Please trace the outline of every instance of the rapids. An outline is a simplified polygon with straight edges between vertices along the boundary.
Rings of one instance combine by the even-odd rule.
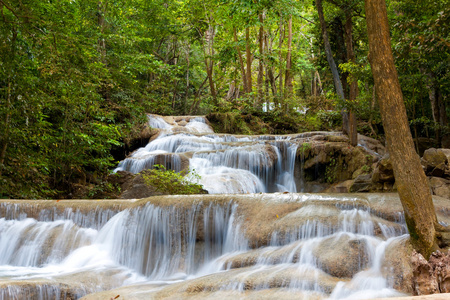
[[[275,194],[162,196],[139,200],[117,200],[93,201],[82,200],[36,201],[0,200],[0,299],[110,299],[120,294],[130,299],[175,298],[236,298],[327,299],[359,299],[403,295],[395,288],[401,288],[400,278],[406,274],[407,270],[392,271],[399,266],[385,258],[387,252],[400,256],[407,256],[398,245],[404,245],[408,238],[398,197],[391,194]],[[448,211],[441,209],[448,203],[438,197],[435,201],[440,220],[448,222]]]
[[[153,115],[149,115],[149,127],[159,130],[159,134],[144,147],[137,150],[119,164],[115,171],[121,170],[136,173],[152,167],[156,163],[160,163],[171,169],[178,171],[184,169],[183,160],[188,158],[188,168],[195,171],[201,178],[199,182],[211,194],[286,192],[303,192],[302,184],[295,181],[294,174],[295,161],[298,146],[312,138],[311,133],[280,136],[237,136],[222,134],[215,134],[204,117],[177,117],[177,119]],[[323,135],[340,134],[335,132],[317,132]]]
[[[238,136],[214,134],[203,117],[160,117],[151,115],[149,125],[159,131],[148,144],[120,163],[115,171],[124,170],[137,173],[158,163],[177,171],[189,168],[196,171],[209,195],[173,196],[159,196],[138,200],[84,200],[36,201],[0,200],[0,300],[19,299],[213,299],[364,299],[396,296],[411,292],[408,283],[412,270],[405,260],[409,255],[408,238],[399,197],[392,194],[305,194],[302,178],[294,178],[297,148],[315,136],[311,133],[280,136]],[[439,221],[450,224],[449,200],[434,198]]]

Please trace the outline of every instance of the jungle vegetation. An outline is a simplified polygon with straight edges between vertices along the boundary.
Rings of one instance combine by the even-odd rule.
[[[208,115],[216,130],[238,133],[283,133],[340,128],[344,127],[380,139],[385,139],[377,98],[385,96],[377,94],[368,57],[369,48],[364,1],[348,0],[295,1],[291,0],[132,0],[128,1],[106,0],[0,0],[0,198],[65,198],[79,184],[102,187],[102,181],[117,163],[113,152],[125,147],[136,134],[136,128],[145,121],[145,113],[168,115]],[[417,152],[423,142],[439,147],[448,140],[450,108],[449,46],[450,6],[448,0],[415,1],[411,0],[388,0],[387,6],[392,52],[399,79],[409,126]]]

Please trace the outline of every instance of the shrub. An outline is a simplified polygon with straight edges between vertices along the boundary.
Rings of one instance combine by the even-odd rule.
[[[157,191],[176,195],[199,194],[204,194],[205,192],[202,185],[197,183],[200,179],[200,177],[195,171],[191,171],[187,172],[186,171],[176,172],[173,170],[168,170],[162,165],[153,165],[154,168],[143,174],[143,178],[146,184],[155,188]]]

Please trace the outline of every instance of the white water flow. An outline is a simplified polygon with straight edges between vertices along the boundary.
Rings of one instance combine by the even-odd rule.
[[[276,290],[292,295],[300,292],[304,299],[359,299],[400,295],[391,286],[388,274],[383,273],[382,265],[385,251],[391,242],[406,237],[404,224],[392,223],[371,214],[368,210],[354,206],[329,205],[329,201],[317,197],[278,220],[267,245],[251,246],[245,235],[245,221],[238,214],[239,206],[233,202],[223,205],[193,201],[191,205],[161,207],[148,203],[141,207],[103,213],[99,208],[95,214],[84,214],[68,209],[62,214],[49,210],[42,210],[37,219],[28,218],[19,205],[4,204],[0,209],[0,273],[0,299],[76,299],[88,294],[134,284],[151,284],[147,298],[157,297],[167,289],[181,285],[181,290],[189,290],[190,285],[197,287],[198,292],[208,292],[211,298],[218,297],[223,293],[233,294],[235,298],[242,298],[249,293]],[[275,204],[280,194],[274,194],[270,198]]]
[[[149,119],[150,126],[161,130],[160,134],[146,146],[135,151],[131,156],[120,163],[115,171],[123,170],[135,173],[151,168],[156,164],[162,164],[171,169],[179,172],[183,167],[183,159],[188,161],[189,168],[201,176],[200,182],[210,194],[276,192],[297,192],[294,176],[295,159],[298,143],[292,136],[237,136],[215,134],[203,117],[195,117],[174,121],[170,124],[161,117],[150,114]]]

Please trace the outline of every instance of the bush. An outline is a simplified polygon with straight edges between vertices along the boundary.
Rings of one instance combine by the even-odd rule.
[[[184,172],[186,171],[176,172],[173,170],[167,170],[164,166],[160,165],[153,165],[154,168],[143,174],[143,178],[146,184],[155,188],[156,191],[177,195],[200,194],[204,194],[205,192],[202,185],[197,183],[200,177],[195,171]]]

